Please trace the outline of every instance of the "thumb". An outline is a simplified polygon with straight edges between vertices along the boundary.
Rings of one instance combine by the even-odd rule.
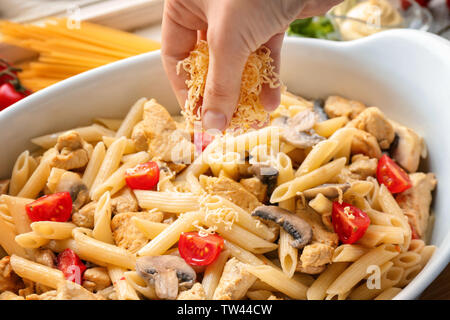
[[[202,111],[202,122],[205,130],[212,129],[218,129],[222,131],[228,126],[230,122],[239,100],[242,74],[249,54],[236,54],[237,50],[233,52],[228,45],[215,47],[210,45],[210,56],[208,73],[205,87]]]

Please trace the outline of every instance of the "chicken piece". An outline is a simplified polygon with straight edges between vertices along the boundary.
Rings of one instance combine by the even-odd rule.
[[[238,300],[243,298],[248,290],[253,284],[256,280],[256,277],[247,271],[244,264],[233,257],[232,259],[228,260],[224,267],[224,269],[218,285],[214,293],[213,298],[215,300]]]
[[[72,216],[72,222],[78,226],[80,227],[89,228],[91,229],[94,228],[94,216],[97,203],[98,202],[90,202],[79,210],[79,211],[73,213]]]
[[[58,285],[57,291],[56,300],[105,300],[102,296],[95,294],[89,291],[78,284],[74,282],[67,280]]]
[[[392,152],[392,156],[397,162],[400,165],[406,170],[411,173],[416,172],[419,166],[421,156],[426,150],[423,138],[419,136],[416,132],[411,129],[401,125],[394,123],[395,131],[398,136],[398,143]]]
[[[151,157],[159,157],[161,160],[176,163],[189,163],[193,160],[194,152],[194,146],[191,141],[190,133],[182,130],[179,130],[176,123],[165,108],[152,99],[144,105],[143,120],[136,125],[133,130],[132,137],[138,151],[148,151]]]
[[[258,200],[259,201],[263,203],[267,201],[267,185],[261,182],[261,180],[255,177],[251,177],[253,178],[242,179],[240,180],[240,184],[248,191],[254,195]]]
[[[111,284],[111,280],[109,276],[106,268],[102,267],[94,267],[86,270],[83,275],[83,282],[82,286],[88,290],[92,292],[96,292],[103,289],[108,288]]]
[[[7,194],[9,186],[10,180],[1,180],[0,183],[0,195],[5,194]]]
[[[298,261],[296,268],[296,271],[299,272],[307,274],[314,275],[322,273],[326,268],[326,265],[324,265],[317,267],[310,266],[308,267],[303,267],[301,263],[301,261]]]
[[[370,158],[375,158],[379,159],[382,155],[381,150],[376,138],[371,134],[365,131],[361,130],[357,130],[356,134],[354,136],[352,141],[351,152],[353,154],[362,154],[366,155]]]
[[[62,134],[58,137],[57,142],[54,149],[57,152],[50,153],[48,154],[50,163],[51,166],[66,170],[76,169],[85,167],[89,160],[90,155],[92,152],[93,147],[82,139],[78,132],[74,131],[69,131]]]
[[[308,245],[304,248],[300,257],[300,263],[303,268],[314,267],[320,267],[325,265],[331,263],[334,250],[334,248],[328,245],[320,243],[315,243]]]
[[[133,253],[137,252],[141,248],[149,241],[140,230],[134,224],[131,219],[132,217],[136,217],[150,221],[155,222],[161,222],[163,218],[163,212],[128,212],[126,213],[120,213],[114,216],[111,222],[111,228],[113,233],[113,237],[115,242],[118,246],[128,250]]]
[[[37,294],[31,294],[26,296],[26,300],[57,300],[57,290],[50,290],[39,295]]]
[[[371,176],[375,176],[377,168],[378,163],[377,159],[373,158],[372,159],[363,155],[359,154],[352,157],[352,162],[348,168],[351,173],[352,178],[356,180],[366,180],[367,177]]]
[[[338,96],[329,96],[325,103],[324,109],[327,114],[330,118],[345,116],[352,119],[359,115],[359,114],[365,110],[365,105],[359,102],[345,99],[345,98]]]
[[[333,232],[329,232],[322,222],[321,220],[321,216],[308,207],[303,210],[301,200],[299,198],[296,213],[299,217],[303,219],[311,225],[313,233],[312,240],[314,242],[322,243],[331,247],[336,248],[338,244],[338,238],[337,234]]]
[[[184,291],[180,292],[177,298],[177,300],[206,300],[206,295],[203,287],[202,284],[197,282],[198,283],[195,283],[191,289]]]
[[[199,181],[203,189],[210,194],[222,196],[245,210],[250,213],[256,208],[262,204],[253,194],[248,191],[239,183],[229,178],[224,176],[218,177],[210,177],[201,175]]]
[[[55,254],[49,249],[39,249],[41,250],[36,250],[35,255],[35,260],[36,262],[49,267],[51,268],[55,268],[56,258]]]
[[[370,107],[361,112],[357,117],[347,124],[347,127],[353,127],[367,132],[373,135],[377,140],[379,144],[382,149],[388,149],[395,137],[394,127],[392,125],[381,111],[376,107]]]
[[[24,288],[24,284],[20,277],[14,272],[10,264],[10,256],[4,256],[0,261],[0,292],[9,291],[16,293],[20,289]]]
[[[420,172],[416,173],[410,174],[410,178],[412,183],[412,187],[404,192],[397,195],[396,199],[399,205],[403,210],[409,221],[413,229],[423,240],[426,234],[430,213],[430,207],[432,200],[432,191],[436,188],[437,181],[433,173],[424,174]]]
[[[181,171],[185,169],[187,165],[183,164],[180,164],[172,163],[171,162],[167,164],[167,166],[170,170],[176,174],[180,173]]]
[[[0,301],[5,300],[25,300],[24,297],[21,296],[14,293],[10,291],[6,291],[1,293],[0,294]]]
[[[111,199],[112,215],[119,214],[117,213],[133,212],[137,212],[138,210],[138,203],[134,195],[128,187],[125,187],[113,197]]]

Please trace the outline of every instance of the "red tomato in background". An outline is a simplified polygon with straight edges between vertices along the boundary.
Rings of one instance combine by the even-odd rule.
[[[377,168],[377,179],[380,184],[384,184],[391,193],[393,194],[402,192],[412,187],[412,184],[408,174],[388,156],[385,153],[379,160]]]
[[[60,253],[57,257],[57,268],[62,271],[66,279],[70,281],[74,282],[80,285],[82,284],[82,278],[83,274],[87,268],[86,267],[78,256],[73,250],[69,249],[65,249],[64,251]]]
[[[21,69],[14,68],[10,66],[7,62],[1,59],[0,60],[0,85],[12,81],[17,78],[17,72]]]
[[[216,234],[212,234],[205,236],[200,236],[198,232],[190,232],[184,233],[184,232],[180,235],[178,247],[180,255],[188,264],[198,266],[203,266],[208,265],[214,262],[217,258],[223,248],[224,244],[223,238]]]
[[[148,190],[153,190],[157,185],[159,181],[159,168],[156,162],[151,161],[146,163],[140,164],[132,168],[126,170],[125,175],[125,180],[127,184],[131,189]]]
[[[332,209],[332,223],[334,230],[338,235],[341,242],[345,244],[351,244],[355,242],[361,238],[365,233],[367,229],[370,224],[370,220],[367,214],[358,208],[347,203],[342,203],[341,205],[338,201],[334,201]]]
[[[413,1],[417,2],[420,6],[425,7],[427,7],[430,1],[431,0],[401,0],[401,4],[403,9],[406,10],[411,6],[411,3],[409,2]],[[447,2],[450,1],[450,0],[447,0]]]
[[[446,0],[447,6],[449,9],[450,11],[450,0]]]
[[[71,216],[72,208],[72,200],[69,192],[60,192],[41,197],[31,203],[26,205],[26,210],[27,214],[31,221],[49,221],[64,222],[68,221]]]
[[[31,92],[27,90],[23,91],[17,91],[15,87],[10,83],[5,83],[0,86],[0,111],[12,105],[13,104],[29,95]]]

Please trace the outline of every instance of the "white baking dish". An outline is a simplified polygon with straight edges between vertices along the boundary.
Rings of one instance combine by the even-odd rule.
[[[406,30],[397,30],[384,32],[361,40],[342,43],[307,39],[288,38],[284,47],[282,66],[282,79],[291,91],[310,98],[324,97],[331,94],[337,94],[378,106],[390,117],[415,129],[423,135],[428,145],[429,155],[425,165],[430,170],[436,173],[439,182],[434,201],[436,221],[431,242],[438,246],[438,250],[423,271],[398,295],[397,299],[412,299],[417,297],[448,264],[450,255],[450,177],[450,43],[436,36],[422,32]],[[17,155],[26,148],[32,147],[29,141],[33,137],[89,123],[95,117],[119,117],[124,115],[134,101],[143,96],[155,98],[172,112],[177,112],[178,108],[161,65],[160,52],[153,52],[114,63],[74,77],[34,94],[6,110],[0,113],[0,178],[8,178]]]

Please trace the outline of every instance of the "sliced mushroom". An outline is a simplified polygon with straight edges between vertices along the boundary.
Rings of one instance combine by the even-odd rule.
[[[328,120],[329,118],[324,109],[324,101],[319,99],[320,100],[316,100],[315,99],[313,108],[315,115],[316,113],[316,118],[317,122],[322,122]]]
[[[283,131],[282,138],[287,142],[293,146],[297,148],[301,148],[302,149],[313,146],[324,140],[325,140],[325,138],[313,132],[312,130],[308,132],[299,132],[289,129]]]
[[[263,164],[254,164],[249,167],[249,172],[254,176],[258,178],[263,183],[269,186],[275,184],[279,173],[277,169],[274,168],[269,165]]]
[[[273,221],[279,225],[295,239],[291,242],[291,246],[295,248],[300,249],[307,245],[311,241],[312,237],[312,230],[311,225],[304,220],[285,209],[275,206],[259,206],[252,212],[252,216],[256,216],[262,219],[266,220]]]
[[[309,110],[305,110],[296,114],[294,117],[288,119],[287,121],[287,125],[292,129],[298,132],[307,131],[311,130],[313,127],[316,121],[316,116],[314,112]]]
[[[307,199],[311,199],[315,197],[319,194],[321,194],[326,197],[329,198],[335,198],[347,191],[351,186],[351,184],[349,183],[345,183],[343,184],[325,184],[306,190],[302,192],[303,196]]]
[[[161,299],[176,299],[178,294],[179,288],[188,289],[192,287],[196,279],[196,273],[193,268],[186,263],[181,257],[173,255],[164,255],[162,256],[149,256],[138,258],[136,262],[136,270],[138,273],[146,282],[155,287],[155,294]]]
[[[55,192],[62,192],[66,191],[70,193],[72,199],[73,207],[73,211],[78,211],[83,205],[89,201],[89,193],[87,187],[79,176],[79,175],[73,172],[68,171],[62,174],[55,188]]]

